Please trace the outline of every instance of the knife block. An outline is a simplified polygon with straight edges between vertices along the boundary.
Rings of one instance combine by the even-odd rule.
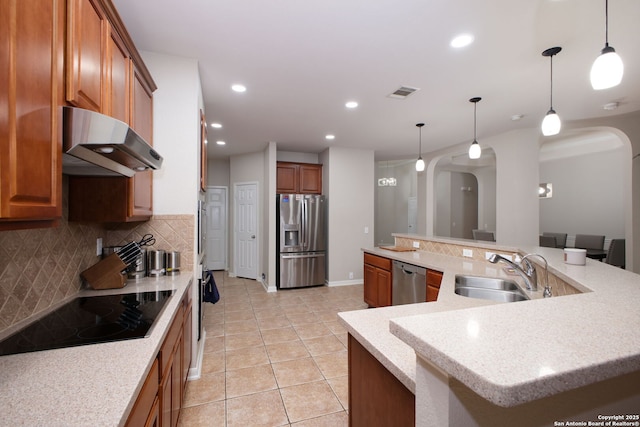
[[[126,276],[122,273],[128,267],[119,257],[116,252],[112,254],[80,273],[81,278],[92,288],[97,290],[104,289],[115,289],[124,287],[126,282]]]

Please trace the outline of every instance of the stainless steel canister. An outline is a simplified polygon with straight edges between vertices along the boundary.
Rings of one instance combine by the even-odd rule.
[[[161,276],[165,274],[165,250],[149,250],[147,253],[147,268],[148,276],[153,277]]]
[[[175,251],[171,251],[166,253],[166,259],[165,263],[166,275],[174,275],[179,274],[180,270],[180,252]]]
[[[145,277],[147,273],[147,254],[146,248],[141,248],[142,252],[135,261],[134,266],[128,270],[128,277],[133,279],[137,279]]]

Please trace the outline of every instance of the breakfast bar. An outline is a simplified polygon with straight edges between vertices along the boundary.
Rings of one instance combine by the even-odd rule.
[[[452,252],[446,255],[423,250],[412,252],[393,252],[378,248],[367,248],[363,251],[444,272],[437,302],[395,306],[339,314],[340,319],[350,334],[415,396],[415,425],[502,425],[509,422],[513,425],[553,425],[557,421],[597,421],[598,414],[618,414],[636,416],[640,405],[640,329],[640,311],[637,302],[640,297],[640,282],[638,275],[588,258],[585,266],[564,264],[562,249],[536,247],[510,248],[477,242],[402,236],[415,239],[428,248],[430,243],[459,245],[474,251],[538,253],[548,261],[550,274],[570,285],[574,291],[542,299],[542,287],[536,292],[525,291],[531,300],[512,303],[499,303],[454,294],[455,276],[459,274],[492,277],[507,277],[505,270],[480,258],[469,259]]]

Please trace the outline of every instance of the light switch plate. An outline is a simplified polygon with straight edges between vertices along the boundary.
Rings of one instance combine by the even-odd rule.
[[[473,257],[473,250],[471,249],[463,249],[463,256],[466,257]]]
[[[102,255],[103,243],[102,238],[97,238],[96,245],[96,254],[97,256],[101,256]]]
[[[418,241],[414,241],[412,245],[413,245],[413,248],[418,248],[420,247],[420,243]]]

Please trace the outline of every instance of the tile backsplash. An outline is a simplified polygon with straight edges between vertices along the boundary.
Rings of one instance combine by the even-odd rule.
[[[0,333],[13,325],[30,316],[46,309],[79,292],[82,287],[80,272],[99,261],[100,257],[96,256],[96,239],[102,237],[104,246],[118,246],[134,240],[139,241],[144,234],[151,233],[156,239],[156,243],[148,249],[159,249],[181,252],[181,270],[192,270],[194,261],[194,237],[195,215],[170,215],[154,216],[150,221],[124,224],[97,224],[67,222],[67,201],[65,184],[63,195],[63,218],[57,228],[0,231]]]

